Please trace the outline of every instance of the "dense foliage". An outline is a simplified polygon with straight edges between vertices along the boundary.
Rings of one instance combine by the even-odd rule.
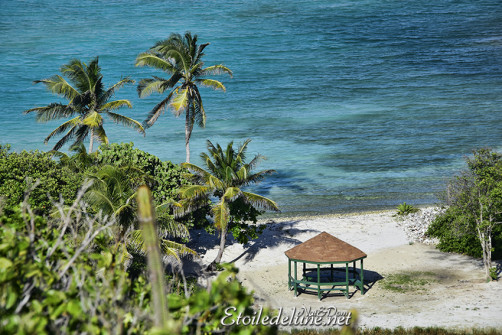
[[[11,208],[17,206],[23,201],[25,192],[30,184],[39,179],[40,185],[32,193],[29,201],[33,211],[41,215],[47,214],[51,211],[52,203],[49,196],[57,200],[61,194],[64,199],[74,199],[78,190],[82,183],[84,176],[80,173],[76,173],[65,165],[53,160],[50,153],[35,151],[24,151],[17,153],[9,151],[10,145],[0,146],[0,197],[4,199],[4,207]]]
[[[96,153],[87,154],[83,146],[75,146],[73,155],[58,154],[54,156],[54,152],[24,151],[20,153],[9,152],[10,145],[0,146],[0,197],[5,197],[5,206],[10,207],[19,205],[23,200],[28,183],[40,180],[40,185],[33,192],[30,198],[30,204],[35,212],[42,214],[49,214],[52,204],[47,194],[57,200],[61,194],[64,199],[74,199],[78,190],[86,178],[96,174],[106,165],[128,168],[128,178],[134,188],[141,184],[146,183],[152,190],[155,202],[159,205],[176,198],[178,188],[189,183],[183,176],[183,169],[168,161],[162,161],[157,157],[134,147],[133,143],[102,145]]]
[[[477,257],[482,257],[487,277],[491,277],[490,273],[492,253],[499,256],[502,252],[502,228],[500,224],[502,220],[502,155],[485,148],[474,152],[473,158],[467,159],[467,169],[449,183],[445,197],[445,203],[448,207],[445,213],[437,218],[428,229],[428,235],[440,238],[439,249],[446,251],[452,251],[464,253]]]
[[[228,334],[262,334],[274,332],[274,328],[237,326],[223,327],[219,322],[227,306],[235,306],[242,315],[252,315],[252,297],[235,278],[236,268],[227,268],[208,288],[198,287],[187,295],[169,291],[169,321],[163,329],[156,329],[152,298],[152,284],[145,276],[140,276],[133,282],[128,276],[127,269],[130,258],[126,246],[132,236],[113,220],[99,215],[88,215],[86,206],[81,200],[84,192],[80,192],[78,198],[68,210],[61,204],[56,205],[61,217],[49,219],[34,215],[28,204],[24,203],[9,214],[0,213],[0,326],[3,334],[61,334],[76,333],[101,334],[120,333],[137,334],[154,333],[175,334],[194,334],[198,330]],[[175,282],[165,287],[175,288]]]

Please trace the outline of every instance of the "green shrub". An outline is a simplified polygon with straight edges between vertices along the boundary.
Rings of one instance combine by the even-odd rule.
[[[82,174],[76,173],[63,164],[53,160],[51,154],[38,151],[22,151],[21,153],[9,152],[10,145],[0,146],[0,197],[4,198],[6,208],[11,208],[19,205],[24,199],[24,193],[30,183],[40,180],[40,185],[32,193],[29,200],[32,209],[37,213],[41,215],[48,214],[53,206],[49,196],[53,198],[57,201],[60,195],[65,199],[74,199],[79,188],[83,180]]]
[[[466,254],[475,257],[483,257],[482,244],[485,244],[486,253],[484,258],[486,263],[487,278],[489,274],[489,259],[502,257],[502,225],[496,223],[502,221],[502,155],[487,149],[481,149],[474,152],[473,158],[467,158],[467,168],[449,182],[444,195],[445,203],[448,207],[444,214],[438,216],[428,228],[427,235],[439,238],[438,248],[443,251]],[[484,234],[484,238],[480,237],[479,233]]]
[[[473,221],[464,220],[464,224],[460,225],[458,224],[459,220],[462,220],[462,214],[455,208],[449,208],[442,214],[437,216],[428,228],[426,235],[438,238],[439,242],[437,248],[445,252],[452,252],[469,255],[475,257],[481,257],[482,253],[481,246],[477,237],[475,227]]]
[[[144,282],[138,281],[134,287],[128,279],[125,269],[127,254],[123,243],[117,238],[116,227],[113,221],[106,221],[99,217],[90,218],[83,215],[76,202],[75,210],[63,218],[47,221],[44,217],[28,215],[30,210],[28,206],[18,207],[10,214],[0,216],[0,326],[3,334],[42,334],[86,332],[90,334],[100,334],[109,333],[120,328],[128,328],[132,333],[141,334],[149,322],[147,318],[136,316],[136,308],[146,309],[148,305],[148,290]]]
[[[498,280],[498,272],[497,267],[493,267],[491,268],[490,269],[490,276],[492,280]]]
[[[178,189],[183,185],[189,184],[185,178],[186,170],[175,164],[169,161],[162,161],[154,155],[146,152],[134,147],[134,143],[114,143],[107,145],[101,145],[95,159],[95,164],[99,166],[106,165],[112,165],[122,167],[133,167],[140,171],[135,173],[132,170],[129,177],[136,180],[136,187],[143,183],[145,179],[151,191],[156,206],[178,199]],[[190,228],[195,225],[203,227],[209,226],[206,216],[209,211],[208,205],[178,220]],[[172,221],[172,211],[158,211],[157,216],[158,221]]]
[[[252,316],[253,297],[235,278],[236,268],[227,268],[207,289],[199,288],[189,297],[183,294],[184,290],[177,289],[177,293],[172,292],[174,285],[170,285],[168,322],[166,328],[154,329],[151,286],[148,280],[141,275],[132,282],[127,273],[129,258],[126,247],[131,236],[112,220],[88,213],[85,206],[80,203],[82,192],[69,211],[64,211],[62,206],[57,206],[62,214],[60,218],[50,219],[30,214],[31,210],[27,202],[7,213],[0,213],[0,328],[2,334],[67,334],[71,333],[108,334],[114,333],[129,334],[161,333],[166,334],[194,334],[199,327],[204,333],[241,334],[262,334],[273,333],[276,329],[259,326],[251,328],[244,326],[223,327],[219,323],[227,306],[236,306],[238,312]]]

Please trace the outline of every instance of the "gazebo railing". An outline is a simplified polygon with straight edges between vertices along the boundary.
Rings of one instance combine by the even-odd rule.
[[[296,297],[299,290],[317,292],[320,301],[324,292],[341,291],[349,299],[349,286],[353,286],[358,288],[364,295],[364,281],[363,258],[346,262],[319,263],[300,260],[295,260],[289,259],[288,264],[288,286],[289,290],[294,290]],[[297,278],[298,273],[297,264],[299,262],[303,263],[302,279]],[[341,271],[345,271],[345,278],[335,278],[333,273]],[[360,272],[356,271],[355,264],[357,260],[361,260],[361,265]],[[345,264],[345,269],[333,268],[333,264]],[[317,267],[307,268],[305,264],[316,264]],[[291,262],[295,263],[293,275],[291,272]],[[349,263],[353,263],[353,267],[349,271]],[[330,268],[321,267],[321,265],[330,265]],[[325,279],[330,281],[323,281]]]

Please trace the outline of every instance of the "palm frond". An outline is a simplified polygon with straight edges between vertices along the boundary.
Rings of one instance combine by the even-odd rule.
[[[118,89],[122,87],[126,84],[131,83],[131,84],[135,83],[135,81],[129,77],[125,77],[112,86],[105,92],[99,97],[99,105],[102,105],[106,103],[115,93]]]
[[[40,80],[33,81],[36,83],[43,83],[47,88],[51,92],[63,96],[71,102],[79,93],[74,87],[67,82],[64,78],[59,75],[55,75],[49,78]]]
[[[225,199],[221,199],[219,203],[216,205],[212,207],[212,209],[214,220],[215,227],[219,230],[222,231],[227,227],[229,220],[230,213],[228,205],[224,200]]]
[[[219,81],[211,79],[197,79],[193,81],[201,86],[211,88],[215,90],[219,90],[226,91],[226,89],[224,85]]]
[[[242,192],[245,201],[253,205],[253,206],[267,210],[280,211],[276,203],[270,199],[267,198],[257,194],[248,192]]]
[[[196,85],[193,85],[194,92],[195,92],[193,100],[194,112],[194,117],[195,121],[199,127],[204,128],[206,123],[206,116],[202,101],[202,98],[198,89]]]
[[[232,201],[242,195],[242,191],[237,187],[228,187],[225,191],[223,197],[229,201]]]
[[[140,81],[137,87],[138,96],[141,98],[147,97],[148,96],[155,92],[158,93],[162,93],[166,90],[163,86],[165,80],[157,77],[158,78],[153,79],[149,78],[140,80]]]
[[[199,63],[202,56],[204,56],[203,50],[211,43],[205,43],[200,45],[199,46],[195,55],[194,56],[194,62],[195,62]]]
[[[210,189],[221,190],[225,189],[226,186],[224,182],[218,178],[212,175],[209,175],[209,177],[207,181],[206,182],[208,186],[209,184]]]
[[[90,127],[84,124],[80,124],[74,135],[75,139],[74,145],[82,143],[88,135],[90,130]]]
[[[201,75],[214,75],[227,74],[231,77],[233,77],[233,73],[230,69],[225,66],[221,64],[218,65],[210,66],[203,69]]]
[[[84,194],[84,199],[92,206],[97,206],[102,210],[104,214],[113,215],[115,214],[116,209],[112,201],[107,194],[106,186],[103,181],[98,178],[93,176],[90,180],[93,180],[93,187],[87,191],[85,195]]]
[[[249,170],[252,170],[257,167],[257,166],[262,160],[266,160],[266,157],[258,154],[258,155],[255,156],[250,162],[246,164],[248,166]]]
[[[187,247],[183,244],[164,239],[160,240],[160,248],[164,255],[164,261],[166,260],[165,257],[175,257],[180,262],[180,256],[191,254],[197,256],[197,253],[193,250]],[[131,234],[130,246],[134,251],[139,253],[145,255],[146,249],[144,242],[142,230],[134,230]]]
[[[197,252],[189,248],[184,244],[179,243],[169,240],[163,239],[165,240],[161,240],[161,249],[167,257],[168,256],[173,256],[180,260],[179,256],[183,256],[188,255],[198,256]]]
[[[268,169],[268,170],[261,171],[250,175],[248,175],[247,180],[245,184],[246,185],[259,182],[265,178],[265,176],[275,173],[276,171],[272,169]]]
[[[101,115],[98,112],[94,111],[90,113],[82,120],[83,124],[84,124],[92,128],[97,128],[97,127],[102,125],[103,123],[103,119]]]
[[[149,51],[147,52],[141,53],[137,56],[135,66],[148,66],[156,68],[164,71],[170,73],[175,73],[177,69],[173,65],[171,62],[162,55],[153,51]]]
[[[125,106],[129,107],[127,108],[132,108],[132,105],[129,100],[123,99],[121,100],[117,100],[105,103],[105,104],[101,106],[101,109],[104,110],[115,110]]]
[[[164,238],[168,237],[181,238],[186,238],[186,239],[190,238],[190,233],[188,229],[185,225],[174,220],[167,220],[167,222],[163,222],[162,226],[158,227],[158,235]]]
[[[174,90],[168,94],[168,96],[155,106],[149,113],[147,118],[143,123],[146,129],[147,128],[151,127],[156,121],[162,113],[167,107],[174,93]]]
[[[106,114],[116,123],[121,124],[128,127],[136,129],[138,132],[144,135],[145,131],[142,125],[137,121],[131,118],[115,113],[108,111]]]
[[[175,68],[179,66],[179,64],[182,65],[182,71],[186,74],[188,73],[191,66],[190,57],[183,45],[174,41],[174,43],[168,39],[167,42],[154,47],[153,51],[157,51],[160,55],[161,54],[163,58],[169,59],[173,59],[175,63],[173,67]]]
[[[251,142],[251,139],[246,139],[243,143],[239,148],[236,157],[236,159],[240,159],[241,163],[242,162],[246,160],[246,152],[248,144]]]
[[[190,171],[203,177],[207,180],[207,179],[210,174],[202,168],[194,164],[188,163],[187,164],[186,162],[181,164],[182,167],[189,170]]]
[[[71,139],[76,136],[82,125],[78,124],[73,125],[68,131],[54,146],[52,150],[57,151]],[[44,142],[47,143],[47,142],[50,138],[51,137],[47,137]]]
[[[186,110],[187,107],[189,102],[189,90],[188,88],[180,89],[182,88],[179,88],[175,89],[174,97],[171,102],[170,104],[174,109],[177,113],[176,112],[176,116],[179,116],[182,111]]]
[[[189,185],[185,186],[182,186],[178,191],[179,195],[184,199],[193,199],[202,198],[206,196],[207,194],[211,189],[209,186],[203,185]]]
[[[178,202],[177,202],[175,206],[173,206],[173,214],[175,218],[180,218],[186,215],[186,214],[194,212],[196,210],[201,208],[205,206],[209,203],[209,201],[207,197],[201,197],[199,198],[189,198],[183,199]]]
[[[54,136],[59,134],[65,131],[69,128],[71,127],[75,127],[76,125],[80,124],[81,121],[80,116],[78,116],[74,118],[65,122],[59,126],[54,130],[45,138],[44,143],[47,144],[50,139]]]
[[[94,86],[96,78],[91,77],[92,73],[89,72],[86,64],[77,59],[73,59],[68,64],[61,66],[61,72],[65,75],[71,79],[72,83],[76,86],[78,91],[81,92],[91,91]],[[93,63],[97,65],[97,58],[91,61],[91,65]],[[93,68],[95,70],[100,68],[94,65]]]
[[[102,125],[98,125],[100,126],[94,128],[94,134],[97,138],[99,142],[105,144],[109,144],[109,141],[104,128]]]
[[[76,111],[72,107],[68,105],[64,105],[60,103],[52,103],[48,105],[43,107],[37,107],[24,111],[23,113],[27,114],[32,112],[36,112],[36,118],[37,122],[46,122],[62,118],[70,117],[74,115]]]

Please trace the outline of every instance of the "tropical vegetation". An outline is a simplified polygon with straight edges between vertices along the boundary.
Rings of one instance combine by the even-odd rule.
[[[215,65],[204,68],[203,51],[210,43],[198,44],[198,36],[186,31],[184,36],[172,33],[166,40],[158,42],[146,52],[139,54],[136,60],[136,66],[147,66],[156,68],[165,72],[171,76],[167,79],[155,76],[153,78],[143,79],[139,82],[137,90],[140,97],[145,97],[155,92],[162,94],[168,89],[168,95],[152,109],[144,123],[146,127],[152,126],[164,110],[170,107],[177,118],[185,112],[185,136],[186,162],[190,162],[190,152],[189,143],[194,124],[204,128],[206,121],[206,115],[199,87],[207,87],[217,90],[226,91],[225,86],[219,81],[207,77],[211,75],[226,73],[232,76],[232,71],[223,65]]]
[[[122,79],[110,87],[106,89],[103,82],[103,76],[96,57],[88,64],[76,59],[71,60],[68,64],[63,65],[60,70],[63,76],[57,74],[45,79],[34,81],[44,84],[50,92],[59,95],[67,100],[66,104],[58,102],[52,103],[46,106],[27,109],[25,113],[35,112],[37,121],[42,122],[72,117],[70,120],[64,122],[48,135],[44,141],[46,144],[52,137],[66,132],[64,136],[54,145],[53,150],[58,150],[69,141],[74,140],[74,144],[81,144],[88,135],[90,139],[89,148],[89,153],[93,151],[93,144],[95,139],[102,143],[108,144],[109,140],[105,131],[103,115],[107,115],[112,121],[135,129],[139,132],[144,134],[144,130],[141,124],[133,119],[115,112],[118,108],[127,107],[132,108],[130,101],[125,99],[110,101],[118,89],[128,83],[135,83],[128,77]]]
[[[192,179],[194,183],[190,185],[182,186],[180,190],[182,208],[181,213],[185,210],[189,211],[207,202],[212,196],[220,199],[211,209],[215,228],[220,232],[220,249],[213,263],[220,263],[224,250],[228,231],[232,231],[237,239],[247,244],[248,236],[255,237],[257,225],[248,225],[246,221],[252,221],[252,224],[256,224],[256,216],[260,213],[259,209],[279,211],[277,204],[273,201],[263,196],[242,190],[244,186],[258,182],[268,175],[274,172],[274,170],[264,170],[256,173],[252,171],[264,156],[256,155],[249,163],[245,163],[247,146],[251,140],[248,139],[235,150],[231,141],[224,150],[219,144],[213,145],[211,141],[207,141],[208,154],[202,152],[201,157],[207,169],[206,170],[196,165],[187,163],[181,165],[193,173]]]
[[[237,268],[221,263],[229,232],[238,243],[246,244],[263,230],[263,225],[257,225],[257,217],[266,210],[280,210],[274,201],[245,189],[271,174],[273,170],[253,171],[264,156],[257,155],[247,162],[248,139],[235,149],[232,141],[224,148],[207,140],[208,153],[201,153],[204,168],[190,163],[190,140],[194,125],[205,126],[206,116],[199,87],[225,91],[225,85],[209,76],[233,72],[222,64],[204,67],[203,56],[208,43],[198,44],[198,37],[189,33],[172,35],[137,56],[136,66],[148,66],[167,72],[169,79],[156,77],[140,80],[137,89],[140,98],[155,93],[168,93],[149,113],[143,124],[116,112],[121,107],[133,107],[127,99],[112,100],[119,88],[135,82],[127,76],[106,89],[97,56],[87,64],[75,58],[61,67],[61,73],[35,82],[44,84],[49,91],[67,100],[29,109],[24,113],[35,113],[38,123],[69,118],[46,137],[46,143],[54,137],[63,134],[50,152],[29,151],[11,152],[8,145],[0,146],[0,328],[4,334],[86,333],[91,334],[125,333],[130,334],[275,334],[276,327],[237,324],[227,327],[222,326],[221,320],[229,306],[235,307],[235,314],[252,318],[253,295],[236,280]],[[490,264],[493,256],[502,254],[502,155],[483,148],[467,161],[468,168],[450,182],[445,193],[445,213],[437,217],[427,233],[440,239],[440,250],[459,252],[483,258],[487,278],[497,279],[497,270]],[[117,123],[133,128],[143,134],[169,107],[177,117],[185,113],[185,137],[186,163],[178,166],[134,147],[132,143],[110,144],[104,126],[104,116]],[[219,251],[210,268],[223,271],[205,287],[197,283],[197,278],[187,278],[181,266],[183,256],[197,254],[185,245],[194,226],[219,233]],[[416,328],[409,330],[399,328],[394,330],[361,330],[368,334],[453,334],[441,328]],[[389,288],[400,288],[411,283],[410,277],[389,277]],[[406,215],[417,210],[404,202],[398,208],[398,215]],[[356,322],[341,330],[342,334],[356,334]],[[69,154],[57,151],[70,142]],[[272,311],[264,308],[262,316],[272,316]],[[87,151],[83,142],[88,136],[90,140]],[[296,333],[308,334],[320,332],[305,330]],[[96,139],[102,145],[94,152]],[[204,269],[199,275],[208,276]]]
[[[183,290],[180,294],[172,289],[177,286],[175,278],[166,274],[157,254],[157,263],[149,261],[148,271],[133,279],[129,275],[130,262],[127,247],[131,238],[130,232],[116,222],[114,218],[100,213],[91,216],[87,211],[86,205],[82,200],[88,186],[84,186],[68,209],[61,204],[54,204],[60,214],[56,217],[42,217],[34,214],[27,200],[10,210],[10,214],[0,211],[0,328],[3,334],[61,334],[76,333],[99,334],[121,333],[134,334],[194,334],[198,333],[247,334],[265,334],[276,333],[273,327],[235,325],[227,328],[220,325],[221,317],[228,306],[235,306],[242,315],[252,316],[254,312],[251,308],[253,301],[252,295],[235,279],[236,268],[227,267],[208,288],[199,287],[182,282]],[[148,250],[161,249],[155,232],[153,207],[149,198],[150,216],[146,217],[142,213],[142,226]],[[167,299],[163,299],[164,308],[159,308],[159,300],[167,295]],[[142,206],[146,203],[138,197],[137,202]],[[27,191],[26,199],[35,187]],[[264,309],[264,315],[270,315],[270,311]],[[158,276],[153,278],[151,272],[156,272]],[[159,311],[163,314],[159,323]],[[153,252],[147,252],[150,259]],[[162,292],[159,287],[166,288]]]
[[[450,181],[445,192],[444,201],[447,208],[445,214],[438,216],[428,229],[429,236],[439,237],[440,242],[437,247],[444,251],[464,253],[473,256],[482,258],[487,279],[497,279],[496,272],[492,268],[492,254],[502,255],[502,205],[502,155],[489,149],[475,150],[473,157],[467,159],[467,169]]]
[[[402,202],[404,203],[398,205],[396,214],[400,216],[405,216],[409,214],[418,212],[419,210],[419,209],[412,205],[406,203],[406,202]]]

